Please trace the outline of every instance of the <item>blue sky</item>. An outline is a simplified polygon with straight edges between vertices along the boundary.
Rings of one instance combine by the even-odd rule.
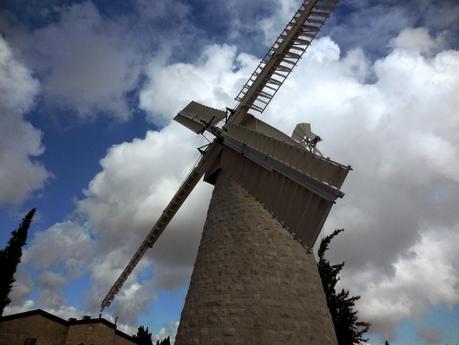
[[[198,157],[196,149],[203,141],[170,121],[176,112],[193,99],[218,108],[235,105],[232,99],[300,3],[296,0],[216,1],[29,1],[15,0],[0,4],[0,185],[0,245],[4,245],[22,216],[32,207],[38,207],[9,312],[42,307],[65,317],[95,312],[103,296]],[[359,308],[361,317],[373,323],[370,344],[382,344],[387,337],[394,344],[459,344],[459,262],[456,254],[459,243],[459,218],[455,206],[459,201],[459,121],[457,115],[459,87],[459,6],[456,1],[343,0],[317,40],[262,117],[289,134],[297,122],[309,122],[325,140],[320,150],[337,160],[355,167],[344,187],[346,196],[333,210],[324,231],[345,227],[346,231],[334,243],[329,256],[336,261],[347,261],[341,285],[362,296]],[[156,247],[148,254],[106,316],[118,315],[126,330],[143,322],[159,336],[174,333],[185,295],[212,187],[202,184],[193,193]]]

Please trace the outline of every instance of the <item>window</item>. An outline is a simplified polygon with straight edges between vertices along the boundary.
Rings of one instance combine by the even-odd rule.
[[[24,342],[24,345],[35,345],[37,340],[36,338],[26,338]]]

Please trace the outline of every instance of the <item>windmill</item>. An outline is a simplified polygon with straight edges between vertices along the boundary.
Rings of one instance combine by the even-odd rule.
[[[217,110],[195,102],[190,103],[173,118],[197,134],[210,133],[216,138],[206,147],[200,149],[202,156],[178,190],[102,302],[101,310],[108,307],[147,250],[152,247],[200,179],[215,185],[175,344],[222,344],[226,343],[257,344],[274,343],[273,339],[279,336],[293,344],[336,344],[336,338],[326,304],[322,287],[311,251],[335,200],[344,196],[340,189],[350,168],[322,156],[316,147],[321,138],[312,132],[309,124],[298,124],[291,137],[253,116],[263,112],[299,61],[337,4],[338,0],[305,0],[250,77],[236,98],[239,103],[234,109]]]

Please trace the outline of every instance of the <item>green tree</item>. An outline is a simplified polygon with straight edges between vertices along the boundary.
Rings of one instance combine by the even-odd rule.
[[[139,326],[138,329],[137,334],[133,337],[135,342],[140,345],[153,345],[152,340],[152,335],[149,331],[148,327],[146,328],[143,327],[145,326]]]
[[[319,258],[318,267],[326,297],[327,302],[334,325],[339,345],[348,345],[359,344],[368,341],[363,336],[368,330],[371,325],[367,322],[358,321],[357,311],[354,309],[356,301],[360,299],[360,296],[350,296],[349,290],[342,289],[337,293],[336,286],[340,279],[339,274],[343,267],[345,262],[333,265],[325,258],[325,252],[329,249],[329,245],[332,239],[344,230],[336,230],[330,235],[326,237],[321,241],[318,253]]]
[[[22,248],[26,242],[29,228],[36,210],[35,208],[28,212],[26,216],[23,219],[17,230],[13,231],[10,239],[6,247],[2,250],[0,250],[0,278],[1,276],[0,285],[0,315],[2,315],[4,309],[11,301],[9,297],[13,284],[15,281],[14,276],[16,272],[17,266],[21,261],[22,253]]]
[[[390,345],[386,339],[385,344],[386,345]]]

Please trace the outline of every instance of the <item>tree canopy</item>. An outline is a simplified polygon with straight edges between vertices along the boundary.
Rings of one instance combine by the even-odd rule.
[[[149,331],[148,327],[145,328],[144,326],[139,326],[138,329],[137,334],[133,337],[135,342],[139,345],[153,345],[152,340],[152,335]]]
[[[139,345],[153,345],[152,336],[152,335],[149,331],[148,327],[140,326],[138,329],[137,333],[134,337],[134,341]],[[168,337],[160,341],[156,341],[156,345],[171,345],[170,337]]]
[[[36,210],[35,208],[28,212],[26,216],[23,219],[17,230],[13,231],[10,240],[4,249],[0,251],[0,278],[1,276],[0,285],[0,315],[2,315],[5,307],[11,302],[10,298],[8,297],[11,291],[13,284],[15,281],[14,276],[17,269],[17,265],[21,262],[22,252],[22,248],[26,242],[29,228]]]
[[[318,252],[319,260],[318,267],[326,297],[327,302],[333,322],[339,345],[347,345],[360,344],[367,341],[363,336],[368,330],[371,325],[367,322],[359,321],[355,307],[355,302],[359,300],[361,296],[350,296],[349,290],[342,289],[339,291],[336,290],[336,285],[340,279],[339,274],[343,267],[345,262],[333,265],[325,258],[325,254],[329,247],[330,243],[332,239],[344,230],[339,229],[323,239],[320,244]]]

